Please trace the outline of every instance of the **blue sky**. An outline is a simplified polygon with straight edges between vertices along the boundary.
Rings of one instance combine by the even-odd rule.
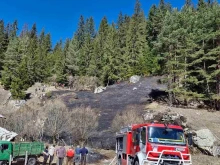
[[[44,28],[46,32],[50,32],[52,37],[53,44],[61,39],[72,38],[74,32],[77,28],[77,26],[80,15],[87,17],[93,16],[97,28],[103,16],[107,16],[109,23],[117,21],[118,14],[121,10],[125,14],[132,15],[135,2],[135,0],[1,0],[0,19],[3,19],[7,23],[11,23],[15,20],[18,20],[19,25],[19,29],[22,29],[23,25],[27,24],[30,29],[34,22],[37,24],[38,33]],[[146,14],[147,14],[150,7],[154,4],[158,4],[160,0],[140,0],[143,8]],[[179,8],[184,4],[185,0],[165,0],[166,2],[170,2],[173,7],[177,7]],[[194,4],[198,0],[192,0]]]

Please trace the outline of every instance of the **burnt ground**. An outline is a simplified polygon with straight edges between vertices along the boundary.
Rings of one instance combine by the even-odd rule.
[[[161,77],[146,77],[148,78],[143,78],[138,82],[134,84],[127,82],[122,82],[122,83],[109,86],[107,88],[104,92],[97,94],[92,93],[94,92],[86,91],[82,91],[76,92],[78,98],[73,100],[71,95],[66,94],[71,91],[57,91],[54,93],[60,95],[65,94],[62,98],[66,104],[69,108],[73,108],[81,106],[89,106],[98,110],[99,110],[100,116],[99,122],[99,126],[98,130],[100,131],[107,130],[111,125],[111,123],[116,114],[124,110],[129,106],[134,106],[141,111],[146,105],[149,101],[149,94],[153,91],[158,90],[162,90],[166,89],[166,85],[158,84],[157,82]]]
[[[89,145],[93,148],[113,149],[115,144],[115,132],[111,132],[110,129],[112,121],[118,112],[121,112],[125,110],[130,106],[134,107],[142,113],[144,108],[150,101],[150,97],[157,97],[157,96],[165,93],[160,91],[163,91],[166,89],[166,85],[159,84],[158,81],[161,77],[148,77],[146,78],[141,78],[140,81],[134,84],[127,82],[123,82],[109,86],[108,86],[104,92],[97,94],[92,93],[94,92],[88,91],[81,91],[75,92],[70,90],[66,90],[54,91],[53,94],[59,96],[64,101],[67,106],[71,109],[82,106],[89,106],[92,108],[96,109],[100,117],[99,119],[99,123],[97,131],[100,133],[94,136],[96,137],[91,137],[88,141]]]

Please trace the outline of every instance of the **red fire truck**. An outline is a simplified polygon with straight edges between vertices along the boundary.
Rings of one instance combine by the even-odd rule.
[[[191,159],[191,155],[189,153],[189,149],[184,136],[183,127],[176,125],[157,123],[146,123],[144,124],[136,124],[122,128],[120,131],[116,133],[116,142],[117,164],[120,165],[192,165]]]

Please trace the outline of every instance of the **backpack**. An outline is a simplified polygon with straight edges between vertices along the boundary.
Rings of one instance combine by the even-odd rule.
[[[74,157],[74,151],[71,149],[70,148],[67,152],[67,157],[71,157],[70,158]]]

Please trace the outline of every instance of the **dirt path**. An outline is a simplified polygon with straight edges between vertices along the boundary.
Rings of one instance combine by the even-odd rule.
[[[198,154],[196,155],[192,155],[192,161],[193,165],[220,165],[220,158],[216,157],[209,156],[207,155]],[[107,160],[101,160],[100,162],[93,164],[89,164],[92,165],[109,165],[109,164],[114,157],[115,155],[115,151],[111,150],[104,151],[103,149],[104,153],[102,154],[107,154],[105,155],[109,157],[109,159]]]

